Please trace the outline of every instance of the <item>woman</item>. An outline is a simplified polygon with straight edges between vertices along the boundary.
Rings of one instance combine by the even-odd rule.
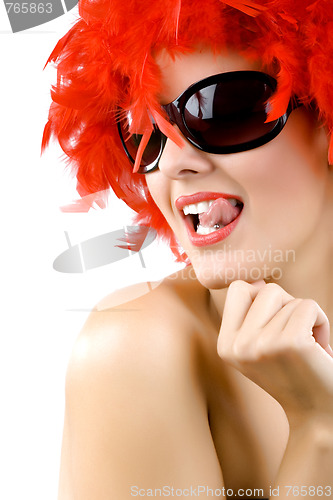
[[[333,365],[329,321],[333,314],[332,284],[332,156],[329,152],[329,135],[332,125],[330,70],[332,12],[331,2],[221,1],[120,2],[109,1],[92,3],[82,1],[80,11],[82,18],[58,44],[50,59],[57,61],[59,76],[43,144],[53,132],[76,167],[80,195],[105,189],[108,185],[138,213],[138,222],[156,228],[162,237],[167,238],[177,258],[188,262],[186,270],[170,277],[149,294],[117,308],[110,307],[91,314],[75,346],[67,374],[66,407],[59,495],[60,500],[120,499],[169,496],[209,498],[330,497],[332,493],[333,439]]]

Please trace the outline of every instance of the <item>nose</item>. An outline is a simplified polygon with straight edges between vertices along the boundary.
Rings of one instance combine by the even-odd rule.
[[[185,144],[183,148],[178,147],[174,142],[169,139],[168,138],[159,162],[159,170],[168,177],[174,179],[183,179],[187,176],[201,175],[202,176],[209,174],[214,170],[214,164],[211,160],[210,155],[201,151],[193,146],[187,141],[183,140]]]

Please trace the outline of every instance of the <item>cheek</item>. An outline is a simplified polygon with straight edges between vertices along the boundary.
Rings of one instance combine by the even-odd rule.
[[[247,186],[248,202],[248,209],[264,224],[274,224],[276,230],[280,227],[282,231],[291,226],[306,220],[308,224],[314,222],[323,206],[324,196],[328,173],[327,162],[327,150],[322,140],[323,133],[313,134],[313,128],[309,129],[303,121],[299,124],[294,122],[288,123],[283,133],[270,143],[257,150],[251,163],[253,175],[244,180]]]
[[[169,189],[168,183],[164,176],[162,176],[160,171],[157,170],[145,176],[147,186],[150,193],[155,203],[167,219],[168,220],[171,213],[172,212],[168,197]]]

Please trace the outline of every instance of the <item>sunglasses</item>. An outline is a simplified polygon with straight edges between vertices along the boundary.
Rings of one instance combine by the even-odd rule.
[[[290,102],[286,113],[277,119],[266,123],[267,116],[270,109],[269,100],[276,90],[277,82],[274,78],[264,73],[256,71],[237,71],[223,73],[211,76],[193,84],[171,103],[161,106],[166,112],[171,123],[177,125],[180,131],[190,144],[202,151],[215,154],[230,154],[254,149],[271,141],[282,131],[292,110],[299,106]],[[158,168],[158,163],[163,151],[167,138],[153,123],[153,132],[142,156],[139,173],[146,174]],[[129,131],[131,117],[130,113],[117,124],[123,147],[129,159],[133,165],[143,135],[137,134],[131,135]]]

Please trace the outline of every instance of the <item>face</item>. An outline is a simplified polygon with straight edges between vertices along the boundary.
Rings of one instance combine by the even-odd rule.
[[[270,277],[278,280],[285,265],[296,259],[299,251],[319,232],[325,201],[325,189],[328,174],[327,161],[327,143],[325,131],[319,128],[310,113],[300,107],[292,112],[282,132],[269,143],[252,150],[229,154],[212,154],[200,151],[184,139],[185,145],[182,149],[168,139],[159,163],[159,169],[146,175],[147,184],[150,192],[188,256],[201,283],[208,288],[222,288],[235,279],[243,279],[249,282]],[[193,83],[209,76],[224,72],[243,70],[260,70],[259,65],[250,63],[238,55],[228,54],[214,55],[206,49],[172,59],[167,54],[161,54],[157,60],[161,70],[163,89],[161,105],[171,102]],[[198,235],[194,230],[198,221],[208,229],[209,234]],[[195,205],[194,210],[204,215],[184,215],[190,205]]]

